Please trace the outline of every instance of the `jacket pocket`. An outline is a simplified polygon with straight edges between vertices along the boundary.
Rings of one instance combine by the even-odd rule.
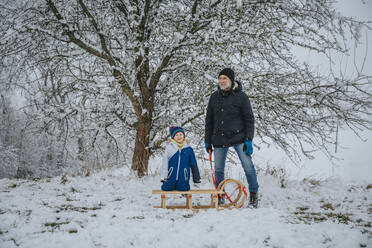
[[[243,129],[239,128],[231,128],[233,129],[229,129],[226,133],[228,138],[233,138],[239,136],[243,133]]]
[[[168,170],[168,178],[167,176],[168,180],[171,176],[173,171],[173,167],[170,167]]]
[[[231,103],[229,107],[228,110],[229,108],[229,113],[232,114],[240,114],[240,104],[236,103],[232,103],[232,105]]]
[[[188,181],[188,173],[186,168],[184,168],[184,175],[185,181]]]

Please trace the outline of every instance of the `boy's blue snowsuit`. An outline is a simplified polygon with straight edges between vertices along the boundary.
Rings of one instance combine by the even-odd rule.
[[[181,150],[180,151],[175,141],[171,141],[166,148],[163,156],[161,176],[163,178],[167,178],[167,181],[162,184],[161,189],[167,191],[175,190],[186,191],[190,190],[190,186],[189,182],[190,176],[190,170],[192,170],[193,180],[195,182],[200,182],[200,176],[194,152],[192,148],[185,142]]]

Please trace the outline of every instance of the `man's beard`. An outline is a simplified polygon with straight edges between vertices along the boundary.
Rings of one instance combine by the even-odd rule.
[[[229,86],[221,87],[221,84],[220,86],[221,90],[228,91],[230,90],[231,86]]]

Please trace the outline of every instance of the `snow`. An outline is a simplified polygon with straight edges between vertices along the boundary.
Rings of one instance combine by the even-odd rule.
[[[242,1],[240,0],[236,0],[237,9],[238,7],[239,9],[242,8]]]
[[[280,187],[279,179],[261,172],[259,173],[260,193],[260,208],[251,210],[247,205],[240,209],[217,211],[213,209],[196,211],[186,210],[165,210],[153,207],[160,205],[160,195],[151,195],[151,190],[160,188],[159,176],[152,175],[139,179],[132,175],[127,167],[103,171],[87,177],[66,177],[67,181],[60,177],[36,181],[4,179],[0,180],[0,248],[21,247],[189,247],[368,247],[372,247],[371,209],[372,189],[367,189],[367,185],[351,185],[339,180],[310,181],[283,180],[284,188]],[[170,196],[166,203],[174,205],[184,205],[185,199],[181,196]],[[195,196],[194,203],[208,204],[208,196]],[[201,188],[211,188],[212,185],[207,178],[202,178]]]

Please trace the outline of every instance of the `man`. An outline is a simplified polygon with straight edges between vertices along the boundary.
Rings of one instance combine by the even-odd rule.
[[[245,173],[249,186],[250,197],[249,206],[256,208],[258,203],[257,195],[258,189],[258,185],[256,173],[251,156],[253,152],[252,142],[254,134],[254,118],[250,102],[248,97],[242,90],[242,86],[240,82],[234,80],[234,71],[229,68],[225,68],[219,73],[218,80],[218,90],[211,95],[208,103],[205,127],[205,147],[207,152],[212,151],[212,145],[214,149],[215,165],[215,172],[217,179],[217,185],[224,179],[224,171],[226,158],[229,147],[233,147],[237,153]],[[224,199],[219,197],[219,203],[223,205]]]

